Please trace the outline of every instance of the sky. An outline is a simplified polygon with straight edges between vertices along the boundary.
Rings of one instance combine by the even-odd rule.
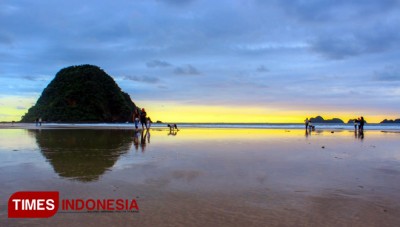
[[[114,78],[123,91],[127,92],[138,106],[145,108],[152,119],[167,122],[302,122],[305,118],[320,115],[326,118],[339,117],[346,120],[363,115],[368,122],[379,122],[386,118],[400,118],[400,0],[234,0],[119,0],[109,1],[89,0],[49,1],[1,0],[0,5],[0,121],[19,120],[36,101],[43,90],[60,69],[73,65],[90,64],[97,65]]]

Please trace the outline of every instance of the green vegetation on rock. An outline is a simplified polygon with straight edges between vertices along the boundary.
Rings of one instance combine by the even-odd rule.
[[[44,90],[34,106],[30,108],[26,114],[21,119],[22,122],[32,122],[41,117],[43,121],[54,122],[123,122],[132,121],[132,115],[136,107],[127,93],[123,92],[115,82],[112,77],[96,66],[90,65],[82,65],[78,66],[71,66],[63,69],[58,72],[55,77]]]

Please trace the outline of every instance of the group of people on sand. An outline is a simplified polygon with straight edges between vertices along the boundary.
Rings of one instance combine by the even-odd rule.
[[[42,118],[36,118],[35,122],[36,126],[41,126],[42,124]]]
[[[135,125],[135,130],[140,130],[138,129],[139,125],[139,121],[142,127],[142,129],[143,131],[145,127],[147,131],[151,126],[152,121],[151,121],[150,117],[147,117],[147,114],[144,108],[142,108],[140,112],[136,109],[133,115],[133,121]]]
[[[133,115],[133,121],[135,125],[135,130],[138,131],[139,131],[139,122],[141,125],[143,131],[146,127],[146,130],[150,129],[152,121],[151,121],[150,117],[148,117],[146,112],[144,108],[142,108],[139,114],[139,110],[137,109],[135,109],[135,111]],[[179,131],[177,124],[168,124],[167,127],[169,127],[170,131]]]
[[[357,119],[354,119],[354,126],[355,132],[363,133],[365,121],[363,117],[364,116],[362,116]],[[312,125],[311,119],[306,118],[305,121],[305,129],[307,130],[314,131],[316,126]]]
[[[305,128],[306,130],[315,131],[315,127],[316,126],[312,125],[311,119],[306,118],[305,121]]]
[[[136,150],[138,150],[140,145],[141,148],[141,151],[144,152],[145,152],[146,143],[150,143],[150,130],[143,130],[141,131],[137,130],[134,133],[134,135],[133,142]],[[139,139],[140,137],[140,141]]]
[[[354,119],[354,128],[356,134],[358,130],[359,133],[363,133],[363,132],[365,121],[363,117],[364,116],[359,117],[358,119]]]

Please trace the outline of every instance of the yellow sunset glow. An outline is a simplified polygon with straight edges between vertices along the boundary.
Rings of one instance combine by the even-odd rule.
[[[271,107],[243,107],[239,106],[235,107],[229,106],[211,106],[189,105],[184,105],[171,102],[169,103],[164,102],[161,104],[158,102],[144,101],[145,105],[138,105],[146,108],[146,111],[153,121],[160,120],[164,122],[178,122],[217,123],[303,123],[306,117],[314,117],[319,115],[325,118],[323,119],[339,118],[346,122],[350,119],[363,115],[367,122],[372,123],[378,123],[386,118],[395,118],[395,116],[388,116],[363,113],[349,113],[337,111],[338,112],[327,112],[315,110],[306,111],[288,110]]]
[[[189,105],[172,102],[162,102],[144,100],[136,103],[138,106],[143,107],[154,122],[158,120],[165,122],[170,122],[179,123],[183,122],[194,123],[302,123],[306,117],[314,117],[319,115],[326,119],[330,119],[336,117],[341,119],[346,122],[349,120],[362,115],[370,123],[378,123],[386,118],[395,120],[396,116],[392,115],[375,114],[374,112],[368,113],[350,113],[343,111],[327,112],[329,111],[321,111],[317,109],[311,110],[297,110],[263,106],[218,106],[196,105]],[[34,98],[25,98],[14,96],[0,98],[0,121],[19,121],[26,112],[29,107],[36,101]]]
[[[15,121],[20,121],[22,116],[23,116],[36,100],[35,98],[30,98],[15,96],[8,96],[6,97],[0,97],[0,121],[8,121],[6,122]]]

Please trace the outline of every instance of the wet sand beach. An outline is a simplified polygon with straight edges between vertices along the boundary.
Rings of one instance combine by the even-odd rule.
[[[320,130],[307,135],[304,130],[260,129],[207,129],[185,128],[175,134],[163,129],[150,130],[148,134],[136,134],[131,130],[114,128],[68,129],[19,127],[15,128],[0,129],[0,226],[227,226],[398,226],[400,221],[400,134],[380,131],[365,131],[363,139],[349,130]],[[61,199],[84,198],[135,198],[140,208],[140,213],[58,213],[50,219],[7,219],[7,200],[15,191],[60,191]]]

